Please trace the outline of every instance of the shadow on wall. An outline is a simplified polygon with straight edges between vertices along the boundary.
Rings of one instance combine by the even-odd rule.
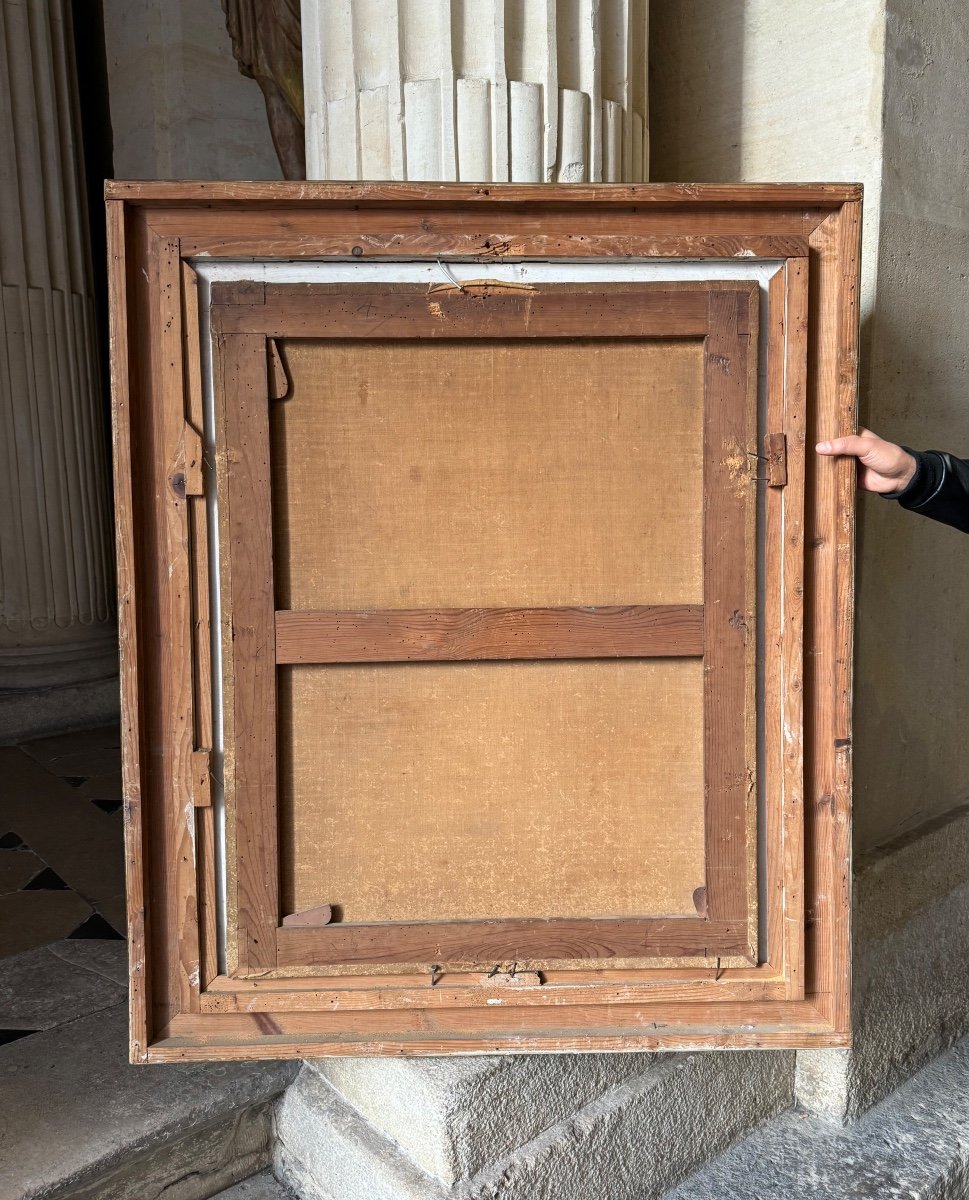
[[[649,74],[650,112],[662,114],[661,119],[650,122],[650,178],[655,181],[712,182],[742,178],[744,40],[745,0],[719,0],[714,8],[705,3],[651,0],[649,16]],[[705,130],[701,144],[683,135],[683,130]],[[716,153],[711,155],[710,142],[716,140]]]
[[[969,649],[966,597],[969,592],[969,539],[964,534],[902,510],[897,504],[867,495],[859,497],[855,678],[855,845],[860,852],[969,800],[969,695],[965,683]],[[882,434],[919,448],[937,448],[969,456],[969,372],[964,365],[969,298],[943,305],[947,312],[926,314],[936,306],[921,289],[895,283],[884,274],[880,283],[863,417]],[[932,273],[926,281],[942,291]],[[927,322],[935,336],[924,336]]]

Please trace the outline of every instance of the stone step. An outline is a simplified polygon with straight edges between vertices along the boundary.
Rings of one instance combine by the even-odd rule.
[[[798,1108],[775,1118],[667,1194],[665,1200],[789,1200],[809,1196],[814,1200],[843,1200],[847,1197],[869,1197],[886,1200],[965,1200],[969,1195],[969,1038],[965,1038],[851,1125],[841,1127]]]
[[[15,1039],[0,1047],[0,1200],[198,1200],[202,1200],[267,1166],[271,1152],[273,1102],[294,1076],[295,1063],[131,1066],[127,1061],[126,963],[124,942],[67,941],[5,958],[0,969],[0,1025]]]
[[[307,1065],[284,1095],[277,1109],[274,1172],[303,1200],[485,1200],[501,1195],[502,1200],[652,1200],[734,1141],[792,1104],[793,1055],[779,1052],[653,1054],[532,1056],[407,1060],[334,1060]]]
[[[276,1180],[271,1171],[265,1170],[217,1194],[211,1200],[297,1200],[293,1193]]]

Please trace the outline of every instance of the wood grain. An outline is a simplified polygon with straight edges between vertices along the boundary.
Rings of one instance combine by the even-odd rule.
[[[280,664],[510,659],[701,656],[703,652],[703,606],[687,605],[640,606],[599,608],[414,610],[321,612],[280,610],[276,614],[276,661]]]
[[[780,653],[768,660],[768,670],[778,665],[781,706],[775,726],[781,750],[782,803],[771,811],[773,816],[780,815],[784,845],[779,857],[783,878],[783,903],[778,895],[778,920],[783,919],[783,960],[789,982],[788,999],[802,999],[805,993],[804,974],[805,937],[804,932],[804,665],[805,483],[807,467],[807,372],[809,267],[805,259],[786,264],[784,306],[785,329],[784,364],[785,383],[783,424],[787,435],[787,482],[782,495],[782,524],[773,543],[782,557],[783,580]]]
[[[426,971],[422,987],[400,988],[385,986],[376,990],[371,987],[294,988],[291,980],[270,980],[264,989],[210,991],[201,998],[202,1013],[289,1012],[411,1010],[429,1008],[475,1009],[495,1005],[495,989],[489,986],[489,976],[477,973],[465,983],[458,982],[456,972],[444,973],[433,986]],[[636,1003],[643,998],[643,981],[600,983],[549,984],[549,972],[542,971],[542,985],[520,986],[514,995],[501,993],[503,1007],[540,1007],[557,1008],[580,1004]],[[714,970],[709,971],[709,979],[679,983],[667,979],[662,986],[663,999],[670,1004],[705,1003],[728,999],[727,989]],[[777,984],[752,981],[734,984],[728,995],[731,1000],[762,1003],[785,998]],[[618,970],[606,968],[606,974],[619,975]]]
[[[491,203],[538,203],[542,211],[553,206],[572,208],[594,203],[597,207],[617,203],[681,209],[711,205],[727,205],[736,209],[826,207],[837,208],[847,201],[861,201],[862,187],[858,183],[768,184],[729,183],[695,184],[580,184],[554,188],[535,184],[401,183],[288,181],[284,182],[158,181],[105,180],[104,198],[134,201],[154,201],[198,207],[218,203],[219,215],[236,208],[263,203],[282,205],[291,210],[300,205],[355,202],[391,203],[428,202],[450,205],[460,202]]]
[[[750,951],[756,953],[755,824],[754,659],[756,628],[754,605],[754,545],[756,437],[756,288],[752,286],[745,292],[710,293],[710,331],[705,344],[704,446],[705,460],[704,521],[704,714],[706,814],[706,881],[708,910],[712,920],[749,920]],[[741,335],[738,310],[744,313],[742,325],[752,331]]]
[[[213,744],[212,705],[210,580],[209,576],[208,519],[206,504],[206,474],[201,435],[204,423],[197,279],[194,269],[183,260],[181,264],[181,315],[186,423],[186,492],[189,515],[189,548],[191,581],[193,702],[196,796],[196,828],[196,885],[198,905],[200,989],[204,990],[218,972],[217,897],[216,878],[218,854],[214,814],[211,805],[211,748]]]
[[[169,801],[164,810],[168,868],[163,879],[175,902],[196,913],[198,903],[195,864],[195,823],[185,819],[184,808],[193,791],[194,712],[192,579],[190,569],[190,517],[186,493],[185,430],[186,418],[181,325],[181,265],[179,241],[171,238],[152,238],[147,252],[152,324],[158,331],[150,357],[154,404],[152,467],[160,501],[155,508],[156,536],[167,581],[158,598],[158,632],[169,648],[170,657],[157,680],[152,698],[166,727],[161,743],[167,750],[157,763],[159,777]],[[199,931],[196,923],[180,922],[168,944],[168,975],[173,993],[172,999],[180,1011],[197,1011],[199,991]]]
[[[277,931],[278,967],[361,962],[442,963],[493,963],[552,959],[669,958],[692,956],[723,957],[748,953],[746,923],[719,923],[695,919],[663,920],[630,918],[609,920],[583,919],[541,920],[511,919],[446,923],[333,924],[317,928],[282,927]]]
[[[807,827],[805,873],[807,912],[806,990],[839,1031],[850,1030],[851,984],[850,925],[851,899],[850,770],[851,653],[853,578],[853,521],[854,489],[848,462],[817,461],[808,493],[809,554],[807,566],[806,621],[810,634],[806,647],[805,698],[809,752],[806,763],[805,800],[814,815]],[[853,204],[828,219],[816,232],[812,244],[809,320],[814,334],[811,342],[808,407],[814,418],[806,433],[808,444],[855,431],[857,394],[859,207]]]
[[[398,1010],[382,1013],[342,1013],[338,1009],[320,1013],[273,1013],[193,1015],[178,1018],[160,1033],[158,1052],[151,1061],[188,1061],[199,1058],[308,1057],[342,1054],[391,1055],[433,1055],[483,1052],[504,1053],[586,1051],[661,1050],[673,1043],[688,1049],[739,1048],[819,1047],[839,1044],[824,1017],[811,1002],[748,1002],[679,1004],[672,1009],[660,1003],[601,1005],[572,1005],[555,1010],[499,1005],[488,1006],[477,1023],[480,1032],[470,1037],[465,1030],[469,1015],[456,1008],[430,1012]]]
[[[201,1012],[214,1014],[263,1012],[270,1013],[290,1012],[412,1010],[446,1008],[472,1010],[495,1006],[496,991],[483,980],[467,986],[449,986],[441,982],[418,989],[383,988],[377,991],[358,989],[298,990],[290,988],[253,992],[210,992],[202,997]],[[526,986],[518,988],[514,995],[501,992],[501,1005],[509,1008],[522,1007],[561,1008],[576,1005],[636,1003],[643,997],[642,982],[625,985],[618,982],[604,985]],[[711,982],[684,984],[666,983],[662,988],[664,1001],[677,1004],[700,1003],[726,999],[724,987],[711,977]],[[734,986],[731,997],[735,1001],[763,1003],[783,999],[782,991],[772,984],[748,983]]]
[[[260,333],[270,338],[336,338],[359,337],[383,339],[494,338],[572,338],[588,336],[591,329],[615,337],[683,338],[704,336],[708,322],[705,287],[668,285],[631,289],[616,284],[582,287],[565,285],[479,288],[430,291],[424,286],[386,284],[381,286],[308,284],[264,285],[264,303],[240,305],[233,285],[212,285],[212,317],[214,327],[224,333]]]
[[[274,605],[271,531],[267,361],[264,337],[235,335],[216,339],[217,378],[223,382],[216,401],[221,407],[224,432],[223,466],[220,499],[225,511],[224,555],[232,560],[227,613],[229,624],[223,635],[224,670],[231,673],[233,757],[227,775],[227,801],[234,817],[235,857],[230,862],[230,877],[236,888],[240,965],[245,969],[267,968],[275,964],[274,932],[279,920],[277,877]]]
[[[129,1055],[132,1063],[145,1062],[151,1036],[150,965],[146,908],[147,864],[151,856],[142,814],[142,779],[141,730],[139,696],[142,676],[138,650],[139,629],[136,602],[136,546],[134,518],[131,386],[128,357],[129,336],[128,321],[129,302],[135,302],[134,288],[128,277],[129,263],[124,205],[114,200],[107,205],[109,316],[112,434],[120,660],[120,685],[127,925],[129,944]]]

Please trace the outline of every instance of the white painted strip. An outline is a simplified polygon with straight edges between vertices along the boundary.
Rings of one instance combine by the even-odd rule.
[[[212,275],[196,267],[199,305],[200,367],[203,391],[203,463],[207,525],[207,545],[210,571],[209,578],[212,734],[212,750],[210,766],[214,831],[217,911],[216,918],[217,959],[219,973],[226,973],[227,899],[226,817],[224,783],[224,743],[222,629],[220,570],[219,507],[215,472],[216,448],[215,390],[211,345],[211,323],[210,316]],[[251,277],[244,263],[232,263],[237,280]]]

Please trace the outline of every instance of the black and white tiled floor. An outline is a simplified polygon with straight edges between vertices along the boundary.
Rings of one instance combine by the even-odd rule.
[[[41,739],[21,745],[0,747],[0,1047],[81,1016],[87,999],[97,1007],[106,1000],[102,994],[88,996],[91,972],[110,981],[111,1001],[117,1002],[116,990],[124,986],[124,895],[119,732],[116,726]],[[105,954],[96,947],[111,942],[109,975],[95,965]],[[54,1007],[44,1001],[45,990]],[[86,952],[81,943],[92,943]]]
[[[209,1133],[187,1178],[193,1195],[211,1194],[246,1172],[267,1167],[269,1148],[238,1150],[234,1138],[241,1112],[271,1103],[293,1077],[295,1065],[234,1063],[131,1066],[127,1061],[127,961],[124,919],[122,797],[116,727],[42,739],[0,751],[0,1200],[75,1195],[127,1198],[181,1194],[182,1158],[169,1159],[170,1147],[202,1128],[226,1131],[226,1158],[219,1158],[217,1135]],[[219,1195],[225,1200],[293,1200],[290,1194],[265,1171]]]

